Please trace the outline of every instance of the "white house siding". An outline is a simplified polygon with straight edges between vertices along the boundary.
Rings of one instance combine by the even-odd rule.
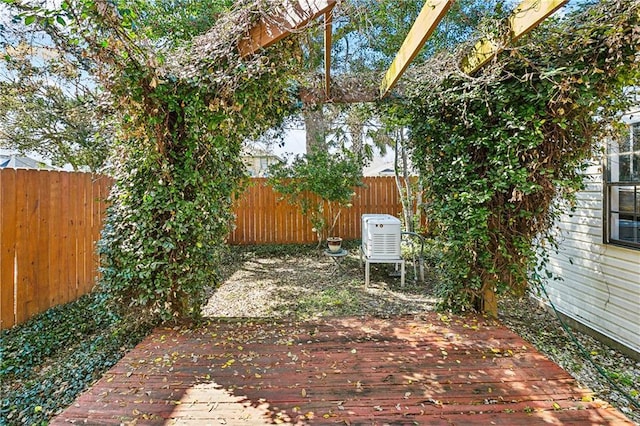
[[[563,314],[640,354],[640,251],[603,243],[603,196],[602,167],[595,165],[587,170],[586,187],[584,191],[578,194],[578,203],[574,213],[563,215],[560,221],[559,251],[550,255],[549,270],[562,281],[548,280],[546,288],[557,309]]]

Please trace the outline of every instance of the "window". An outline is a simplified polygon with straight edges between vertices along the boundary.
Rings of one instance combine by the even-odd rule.
[[[610,141],[607,148],[606,197],[607,211],[605,237],[607,242],[636,248],[640,248],[640,122],[630,124],[626,132],[617,140]]]
[[[260,160],[260,169],[261,171],[265,171],[268,169],[269,165],[269,159],[266,157],[260,157],[259,162]]]

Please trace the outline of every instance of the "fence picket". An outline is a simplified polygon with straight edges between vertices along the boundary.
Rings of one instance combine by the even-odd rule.
[[[15,241],[16,251],[16,269],[14,279],[16,283],[15,287],[16,311],[16,322],[21,323],[27,319],[28,288],[29,284],[27,275],[28,265],[25,263],[28,259],[27,255],[28,251],[27,243],[28,237],[27,220],[28,222],[28,206],[27,183],[24,170],[17,170],[16,177],[16,237]]]
[[[52,172],[47,173],[50,178],[49,189],[51,202],[57,203],[58,208],[52,203],[49,213],[49,231],[50,231],[48,263],[49,263],[49,286],[51,293],[49,299],[50,306],[54,306],[64,303],[64,298],[62,280],[62,275],[63,267],[60,260],[63,259],[62,250],[62,233],[63,227],[60,208],[62,185],[61,172]]]
[[[50,230],[49,223],[50,219],[51,201],[50,183],[51,175],[47,173],[40,173],[35,177],[38,178],[39,200],[38,206],[39,214],[39,219],[36,245],[37,243],[37,293],[36,291],[38,312],[42,312],[46,310],[51,306],[49,298],[51,293],[49,277],[50,264],[49,259],[49,250]]]
[[[16,193],[16,170],[8,170],[0,172],[0,288],[0,326],[2,329],[12,327],[16,322],[14,305],[15,303],[15,296],[14,285],[15,281],[16,225],[16,210],[17,206]]]
[[[84,197],[81,211],[83,223],[81,228],[82,232],[82,263],[83,267],[82,276],[83,293],[87,293],[91,291],[93,287],[93,280],[95,275],[93,272],[94,267],[93,262],[93,253],[94,249],[93,238],[93,234],[91,226],[92,222],[92,187],[91,174],[86,174],[83,179]]]
[[[28,179],[25,192],[27,214],[25,228],[26,226],[26,238],[24,248],[25,255],[22,263],[25,268],[23,271],[23,281],[27,284],[26,289],[27,293],[26,306],[26,317],[28,318],[39,313],[38,308],[38,298],[37,293],[39,285],[38,269],[39,265],[38,252],[39,203],[39,188],[37,179]]]
[[[72,300],[75,293],[75,285],[71,269],[73,264],[71,257],[71,228],[69,218],[70,211],[69,199],[70,185],[69,181],[70,175],[66,173],[61,173],[60,213],[60,222],[62,230],[60,237],[60,257],[58,260],[61,266],[60,291],[61,303],[66,303]]]
[[[87,209],[87,174],[81,176],[79,183],[79,196],[76,200],[77,206],[76,212],[77,224],[77,237],[76,241],[77,251],[77,276],[78,290],[81,295],[90,292],[91,286],[87,276],[87,269],[88,265],[86,256],[90,246],[88,248],[87,234],[90,229],[87,225],[86,215]]]

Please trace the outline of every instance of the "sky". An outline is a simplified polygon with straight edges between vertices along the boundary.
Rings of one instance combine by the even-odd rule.
[[[258,145],[262,148],[268,150],[283,159],[290,159],[297,155],[302,155],[306,153],[306,134],[303,128],[295,127],[290,127],[286,129],[286,133],[284,137],[284,146],[279,146],[278,144],[274,144],[270,147],[265,146],[264,144]],[[389,148],[387,151],[386,155],[382,156],[375,148],[374,150],[375,156],[374,160],[376,164],[383,162],[391,162],[394,158],[393,150]]]
[[[275,154],[279,156],[283,156],[286,154],[297,155],[301,155],[306,153],[306,132],[302,129],[292,129],[287,131],[284,141],[284,146],[282,147],[276,145],[273,149]]]
[[[7,7],[4,3],[0,3],[0,24],[8,22],[10,19],[9,13],[8,12]]]

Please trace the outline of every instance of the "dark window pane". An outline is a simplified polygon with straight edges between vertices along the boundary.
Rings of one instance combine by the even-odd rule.
[[[607,232],[609,241],[629,247],[640,247],[640,122],[628,127],[626,131],[622,133],[617,141],[611,141],[607,147],[608,151],[606,180],[608,203],[608,227]],[[618,185],[610,183],[614,182],[627,183]]]
[[[627,242],[638,243],[639,241],[638,237],[640,229],[640,221],[631,219],[620,219],[619,224],[619,240]]]
[[[634,214],[634,206],[635,196],[633,188],[627,188],[623,187],[621,188],[615,188],[618,192],[619,202],[619,206],[618,211],[622,213],[627,213]]]
[[[619,170],[619,176],[618,180],[622,182],[631,180],[631,157],[628,153],[627,155],[622,155],[618,156]]]
[[[634,181],[640,181],[640,152],[639,152],[632,154],[632,160],[631,175],[629,180]]]

